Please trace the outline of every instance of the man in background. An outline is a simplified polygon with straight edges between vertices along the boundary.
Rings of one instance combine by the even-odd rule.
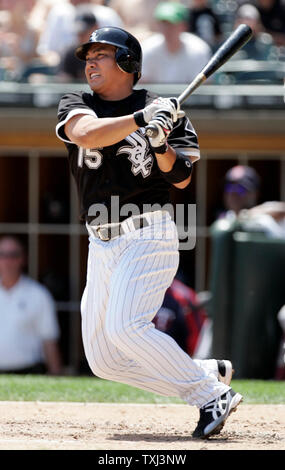
[[[191,5],[189,9],[190,14],[189,17],[189,32],[195,34],[207,42],[213,51],[213,53],[223,39],[223,30],[221,22],[219,16],[215,13],[211,3],[209,0],[192,0]]]
[[[189,11],[185,6],[176,2],[160,2],[154,12],[154,17],[156,21],[159,32],[152,35],[142,42],[143,56],[142,78],[141,81],[145,83],[190,83],[206,64],[210,58],[211,54],[211,48],[206,42],[194,34],[187,32]]]
[[[242,209],[249,209],[255,206],[258,200],[260,187],[260,177],[253,168],[245,165],[237,165],[228,170],[225,176],[224,187],[224,191],[223,195],[225,211],[220,214],[219,218],[230,216],[236,217]]]
[[[57,375],[61,373],[61,359],[58,344],[59,330],[53,298],[45,287],[23,273],[25,262],[25,253],[23,245],[17,238],[10,236],[3,236],[0,240],[0,367],[0,373],[47,373]]]
[[[72,46],[68,48],[64,55],[63,55],[59,69],[59,75],[62,80],[75,82],[73,81],[85,81],[85,66],[84,62],[79,60],[74,53],[74,43]],[[92,11],[86,11],[76,17],[74,25],[77,35],[77,43],[79,44],[84,43],[88,41],[90,36],[94,30],[98,27],[96,18]]]

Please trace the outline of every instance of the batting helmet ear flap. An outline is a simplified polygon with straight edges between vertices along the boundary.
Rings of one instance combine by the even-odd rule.
[[[115,58],[117,63],[121,70],[128,73],[135,73],[140,71],[141,66],[139,61],[137,61],[133,54],[129,51],[125,49],[119,48],[116,51]]]

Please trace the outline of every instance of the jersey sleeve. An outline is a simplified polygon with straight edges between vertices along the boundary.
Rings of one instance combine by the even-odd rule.
[[[84,100],[82,94],[78,93],[70,93],[63,96],[60,101],[58,108],[58,123],[56,126],[56,134],[59,139],[67,143],[71,143],[64,131],[64,127],[68,120],[76,115],[80,114],[84,114],[91,115],[97,117],[95,111],[91,108],[88,105]]]
[[[191,161],[194,162],[200,159],[200,151],[198,142],[198,138],[195,130],[192,124],[189,119],[185,116],[183,119],[179,119],[175,125],[167,140],[168,140],[169,145],[175,149],[179,149],[182,154],[191,158]]]

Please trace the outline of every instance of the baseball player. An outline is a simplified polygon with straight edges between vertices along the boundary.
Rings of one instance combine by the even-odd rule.
[[[83,345],[89,365],[95,376],[124,383],[165,396],[177,396],[200,409],[200,418],[192,436],[202,438],[219,433],[226,419],[243,399],[229,387],[232,369],[230,361],[204,361],[192,360],[171,337],[155,328],[152,320],[162,304],[166,290],[171,284],[178,268],[179,258],[177,228],[165,206],[169,201],[169,189],[172,185],[183,190],[189,183],[194,163],[200,156],[197,136],[192,125],[180,108],[177,99],[158,97],[144,89],[137,90],[133,88],[141,76],[142,53],[139,42],[129,33],[119,28],[105,27],[93,32],[88,43],[79,46],[74,53],[85,62],[85,74],[92,93],[68,93],[61,98],[58,110],[57,136],[66,143],[70,165],[78,190],[81,220],[85,221],[89,237],[87,280],[81,304]],[[156,126],[159,133],[156,137],[148,138],[145,129],[148,124]]]

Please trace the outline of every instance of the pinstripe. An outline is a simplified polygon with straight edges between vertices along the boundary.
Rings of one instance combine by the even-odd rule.
[[[106,359],[106,350],[108,350],[108,343],[104,337],[104,329],[99,326],[104,324],[104,314],[103,293],[106,288],[107,292],[108,279],[105,277],[100,275],[101,273],[100,268],[104,265],[104,260],[100,262],[100,257],[95,255],[94,251],[94,247],[92,247],[91,262],[91,273],[95,274],[89,289],[90,293],[90,298],[88,301],[88,309],[93,313],[89,315],[90,322],[87,331],[87,335],[89,338],[88,344],[90,345],[89,353],[90,357],[92,354],[91,369],[96,365],[97,374],[99,373],[104,374],[104,371],[110,367],[112,368],[108,363]],[[94,333],[99,330],[99,334],[96,335],[96,342],[92,341],[91,334]],[[109,364],[113,364],[111,360]],[[99,263],[99,269],[97,268]],[[111,359],[111,354],[109,354],[109,355]],[[105,368],[102,368],[103,364]],[[114,366],[114,371],[116,370]]]
[[[155,356],[158,363],[158,357],[161,352],[160,350],[153,346],[156,343],[153,341],[154,337],[153,339],[152,337],[152,341],[148,342],[149,348],[148,354],[150,353],[151,349],[151,347],[154,348],[157,355]],[[144,359],[145,361],[153,367],[153,362],[149,362],[144,356],[145,355],[140,355],[140,358]],[[169,358],[162,355],[162,357],[169,368]],[[127,336],[125,335],[122,342],[125,345],[129,337],[129,333]],[[161,334],[165,336],[166,342],[168,342],[170,338],[168,336]],[[131,349],[132,354],[135,353],[138,355],[137,351],[133,349]],[[128,277],[132,278],[133,274],[133,271]],[[134,342],[136,347],[138,347],[138,345],[133,339],[133,343]],[[175,349],[177,348],[177,344],[173,341],[174,345],[175,345]],[[144,353],[145,348],[141,348],[141,352],[142,350]],[[160,332],[155,331],[154,335]],[[176,372],[178,371],[179,373],[179,370],[175,368]],[[143,266],[143,271],[145,268],[145,266]],[[134,289],[135,294],[136,293],[136,289]],[[122,313],[124,310],[124,308],[122,308]],[[167,346],[170,346],[169,342]],[[186,359],[189,359],[188,355]],[[127,303],[125,302],[125,300],[123,304]],[[176,355],[178,354],[175,350],[176,354]],[[147,339],[145,336],[145,340]],[[153,357],[153,355],[150,356]],[[131,337],[130,340],[132,339]]]
[[[119,352],[117,348],[114,348],[112,344],[108,343],[108,341],[101,342],[102,336],[105,339],[104,330],[102,330],[102,335],[98,337],[98,341],[96,344],[96,350],[93,343],[92,351],[93,361],[93,370],[95,364],[96,371],[98,375],[104,376],[110,376],[114,380],[122,381],[122,377],[120,374],[116,374],[121,371],[117,367],[112,367],[107,363],[105,354],[109,352],[109,357],[114,359],[114,351]],[[126,383],[134,384],[134,380],[133,377],[136,377],[136,379],[145,378],[145,382],[149,383],[150,379],[149,374],[141,374],[137,369],[137,364],[136,366],[136,370],[132,371],[129,370],[129,373],[125,373],[124,378]],[[151,391],[158,392],[158,387],[151,387],[140,380],[141,385],[147,390]],[[164,391],[165,395],[168,396],[169,394],[169,389],[165,388],[160,385],[160,392]],[[100,362],[98,360],[98,353],[101,359],[104,364],[104,368],[99,366]],[[96,281],[91,288],[91,292],[95,294]],[[87,329],[88,333],[92,332],[95,327]],[[90,305],[94,304],[93,295],[90,303]],[[93,264],[97,263],[93,256]],[[96,275],[95,277],[95,282],[100,273]],[[92,265],[90,269],[94,272],[94,268]],[[101,293],[102,289],[97,290],[97,292]],[[120,366],[122,364],[118,363],[114,365]],[[114,371],[115,373],[111,374],[110,375],[110,371]],[[112,353],[110,350],[110,345],[112,348]],[[127,359],[128,362],[132,360]],[[108,372],[106,375],[106,370]],[[123,368],[122,372],[124,372]],[[100,306],[100,300],[99,303]]]
[[[114,327],[116,330],[116,324],[121,322],[123,323],[124,320],[119,318],[117,314],[114,319]],[[118,297],[120,292],[118,289],[117,293],[118,291]],[[130,318],[131,316],[131,308],[130,310]],[[116,301],[114,299],[114,306]],[[155,262],[155,258],[154,256],[154,260]],[[147,258],[146,261],[144,262],[147,262]],[[141,246],[137,247],[140,248],[140,247]],[[129,268],[130,269],[131,265]],[[123,314],[123,309],[122,312]],[[161,388],[161,383],[160,386]],[[132,275],[131,276],[132,278]],[[134,291],[135,293],[135,290]],[[133,354],[133,351],[132,352]],[[157,389],[156,390],[157,392]]]
[[[121,351],[114,347],[110,343],[106,337],[105,328],[101,328],[102,334],[100,337],[101,341],[98,347],[100,354],[103,360],[106,365],[106,369],[111,370],[118,372],[118,367],[122,364],[126,362],[126,359]],[[106,309],[107,309],[108,299],[106,298],[105,302],[104,307],[101,312],[101,324],[104,326]],[[108,250],[105,250],[105,258],[102,264],[108,263]],[[100,281],[98,287],[97,285],[97,290],[100,290]],[[118,356],[117,362],[115,362],[115,358]],[[109,284],[109,278],[108,280],[108,286]]]
[[[153,365],[153,358],[149,358],[151,359],[149,360],[142,355],[138,354],[137,350],[137,346],[136,342],[127,336],[128,337],[123,339],[128,341],[128,344],[131,340],[134,344],[134,349],[129,346],[129,352],[132,356],[134,355],[139,357],[141,361],[144,361],[144,365],[148,364],[150,367],[154,367],[155,371],[159,374],[159,370],[156,369]],[[118,288],[116,291],[117,296],[114,300],[112,297],[112,303],[113,305],[117,305],[117,297],[118,299],[120,293]],[[132,278],[133,272],[136,268],[136,264],[134,264],[133,270],[131,274],[131,275],[128,276],[128,278]],[[125,278],[128,271],[129,269],[130,271],[130,265],[128,269],[128,270],[125,271]],[[124,266],[123,265],[122,270],[126,267]],[[123,320],[121,317],[121,322],[122,324]],[[126,293],[124,299],[124,301],[126,297]],[[111,336],[111,341],[112,339],[112,334]],[[124,350],[123,346],[122,349]],[[140,245],[139,248],[141,248]],[[123,313],[123,308],[122,311]]]
[[[92,357],[91,368],[96,369],[96,373],[105,376],[107,369],[113,380],[121,381],[121,374],[116,375],[110,374],[110,369],[118,373],[118,369],[109,365],[106,360],[106,353],[109,352],[109,357],[114,359],[114,350],[116,349],[116,352],[121,353],[111,344],[105,339],[104,330],[102,330],[102,335],[97,338],[98,342],[96,342],[96,349],[94,342],[90,341],[90,334],[95,328],[94,326],[90,327],[88,323],[86,323],[85,334],[84,332],[82,336],[87,337],[87,342],[88,346],[91,342]],[[96,273],[96,274],[92,284],[90,287],[91,299],[88,301],[89,307],[95,304],[94,300],[95,292],[100,296],[102,291],[102,284],[100,285],[101,289],[96,289],[97,278],[101,276],[99,271],[94,269],[96,262],[96,257],[92,256],[90,261],[91,265],[90,271]],[[147,382],[150,380],[148,375],[138,373],[138,371],[127,375],[134,376],[134,374],[137,376],[145,377]],[[157,389],[144,385],[144,388],[151,391],[157,391]],[[99,365],[98,355],[99,353],[102,363],[103,361],[104,368]],[[98,316],[100,321],[103,323],[101,317],[101,313],[100,310]],[[92,320],[96,316],[92,315],[86,318]],[[129,379],[127,383],[133,384],[133,379]],[[90,350],[87,349],[87,355],[90,356]],[[166,395],[168,395],[169,390],[165,391]],[[112,348],[112,353],[110,350],[110,345]],[[98,304],[101,305],[100,299]],[[103,336],[104,342],[101,341]],[[117,366],[113,362],[113,366]]]
[[[105,370],[111,370],[117,372],[116,362],[114,364],[114,350],[111,354],[109,342],[106,340],[104,328],[100,327],[100,334],[97,335],[97,339],[96,343],[92,342],[93,355],[94,361],[97,365],[97,370],[100,363],[104,364],[104,369],[100,368],[105,375]],[[97,280],[96,284],[92,287],[92,291],[95,296],[95,291],[99,297],[99,302],[98,314],[95,310],[95,314],[93,316],[94,322],[96,321],[97,315],[100,325],[104,325],[104,320],[107,302],[107,297],[102,306],[100,301],[103,293],[102,284],[101,279],[104,283],[103,286],[106,286],[106,290],[108,294],[107,284],[108,286],[108,278],[101,276],[100,269],[95,278]],[[103,257],[100,268],[105,265],[106,260],[104,256]],[[96,305],[92,298],[92,305]],[[98,328],[99,324],[96,328],[94,325],[94,331]],[[96,265],[93,269],[97,269]],[[118,353],[120,351],[115,351]]]
[[[89,338],[89,333],[90,329],[89,325],[92,320],[92,316],[89,315],[84,312],[85,314],[83,318],[83,321],[85,321],[85,330],[87,349],[88,352],[87,357],[89,356],[89,349],[92,348],[92,343]],[[85,290],[86,294],[86,303],[85,307],[86,313],[88,310],[88,306],[90,303],[89,297],[92,296],[93,290],[89,288],[88,287],[88,283],[90,284],[91,283],[90,279],[87,279],[87,285]],[[94,257],[92,256],[91,255],[89,250],[88,265],[88,269],[87,273],[90,274],[90,272],[93,272],[93,261]],[[96,273],[94,273],[95,275],[96,277]],[[84,340],[84,335],[83,338]]]
[[[130,233],[106,243],[93,239],[89,250],[87,282],[82,301],[82,309],[83,323],[82,328],[83,342],[89,364],[94,374],[111,380],[125,383],[166,396],[179,396],[192,404],[200,406],[225,392],[225,386],[207,373],[199,363],[195,363],[177,344],[171,337],[156,329],[151,321],[163,302],[164,293],[172,281],[177,268],[178,254],[177,230],[173,222],[164,220],[140,231],[145,237],[133,237]],[[160,234],[159,230],[172,235],[172,238],[151,240],[147,238],[150,234]]]
[[[156,343],[152,341],[154,338],[150,341],[147,341],[148,338],[147,337],[149,331],[147,330],[146,329],[144,338],[148,343],[150,347],[149,349],[150,351],[152,346],[156,349],[156,350],[159,354],[159,352],[162,353],[162,351],[161,349],[159,350],[153,346]],[[158,334],[157,336],[159,337],[160,336],[162,340],[164,337],[165,336],[165,341],[168,346],[171,346],[171,341],[169,341],[169,337],[165,335],[163,334],[161,334],[161,336],[157,330],[154,330],[152,333],[153,335]],[[161,302],[152,302],[154,303],[157,310],[162,302],[163,299],[161,299]],[[164,359],[164,355],[161,355],[161,358]],[[180,370],[175,368],[175,370],[179,372],[179,371]],[[134,289],[134,293],[136,293],[136,289]],[[159,290],[157,294],[161,294]],[[169,360],[167,356],[166,361],[168,361]],[[143,348],[142,348],[143,350],[145,349]],[[160,342],[159,340],[158,343]]]
[[[90,284],[89,288],[90,296],[88,300],[88,310],[92,311],[92,315],[88,314],[90,321],[88,325],[87,334],[89,338],[88,344],[90,348],[88,351],[89,357],[92,353],[93,360],[96,365],[96,356],[94,353],[94,341],[92,341],[92,332],[95,332],[96,328],[95,323],[95,318],[98,314],[100,322],[100,296],[101,290],[97,292],[96,287],[98,274],[98,270],[96,268],[96,261],[99,262],[99,256],[96,256],[93,245],[90,247],[91,255],[91,273],[94,273],[94,278],[90,276],[90,280],[88,280]],[[98,296],[95,300],[95,294]],[[97,309],[94,308],[97,303]],[[101,339],[97,338],[97,342]],[[92,361],[90,365],[92,369]]]
[[[155,333],[156,334],[160,333],[155,330],[154,334]],[[166,335],[161,334],[161,335],[166,336]],[[154,343],[155,345],[155,342],[151,342]],[[154,339],[153,337],[152,340]],[[168,340],[168,337],[167,338]],[[175,344],[176,346],[176,343]],[[168,344],[168,346],[169,346],[169,345]]]

